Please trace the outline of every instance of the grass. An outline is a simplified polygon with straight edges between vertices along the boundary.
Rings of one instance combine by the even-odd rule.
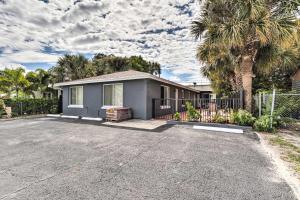
[[[299,173],[300,173],[300,156],[299,154],[295,154],[290,152],[287,156],[289,161],[293,162],[295,166],[295,170]]]
[[[270,143],[273,145],[277,145],[281,147],[284,151],[285,156],[285,160],[290,162],[293,163],[294,167],[296,172],[300,173],[300,148],[286,140],[283,137],[277,136],[270,139]]]
[[[285,140],[283,137],[278,136],[270,139],[271,144],[276,145],[278,145],[283,148],[286,147],[297,152],[298,153],[300,153],[300,148],[293,144]]]

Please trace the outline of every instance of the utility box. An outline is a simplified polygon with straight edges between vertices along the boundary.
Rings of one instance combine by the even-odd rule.
[[[122,107],[118,108],[111,108],[106,110],[106,120],[111,121],[121,121],[129,119],[133,118],[132,117],[132,112],[130,108],[125,107]]]

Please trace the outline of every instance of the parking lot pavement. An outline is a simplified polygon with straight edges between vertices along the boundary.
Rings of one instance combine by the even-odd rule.
[[[230,200],[239,199],[295,199],[290,187],[277,175],[271,162],[261,149],[259,142],[242,134],[237,134],[208,132],[181,127],[173,127],[161,132],[155,132],[107,127],[94,123],[81,123],[77,120],[65,119],[38,118],[40,119],[17,120],[4,122],[0,122],[0,199],[115,199],[226,199]]]

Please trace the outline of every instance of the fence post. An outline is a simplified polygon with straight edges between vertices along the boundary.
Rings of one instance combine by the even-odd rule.
[[[273,92],[272,99],[271,114],[270,124],[271,122],[270,127],[271,128],[272,128],[273,120],[273,119],[274,105],[275,107],[274,103],[275,105],[275,96],[276,92],[274,87]]]
[[[155,109],[155,99],[152,99],[152,118],[156,118],[156,117],[155,114],[156,116]]]
[[[262,104],[261,100],[262,96],[260,91],[259,94],[258,98],[259,98],[258,102],[259,106],[258,104],[259,110],[259,117],[261,117],[262,111],[262,106],[261,108]]]
[[[240,109],[243,109],[244,107],[244,101],[243,103],[244,99],[244,95],[243,90],[240,90]]]
[[[23,111],[22,100],[20,103],[21,117],[23,115]]]

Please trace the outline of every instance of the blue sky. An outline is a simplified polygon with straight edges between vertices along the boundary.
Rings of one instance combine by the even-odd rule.
[[[162,66],[164,77],[177,82],[199,82],[203,80],[200,71],[200,63],[195,59],[196,49],[199,41],[195,41],[191,35],[189,29],[191,22],[196,16],[200,7],[197,0],[97,0],[13,0],[0,0],[0,68],[21,66],[30,71],[40,67],[47,69],[56,64],[57,59],[65,53],[81,53],[90,59],[95,53],[114,54],[120,56],[142,55],[146,60],[159,62]]]

